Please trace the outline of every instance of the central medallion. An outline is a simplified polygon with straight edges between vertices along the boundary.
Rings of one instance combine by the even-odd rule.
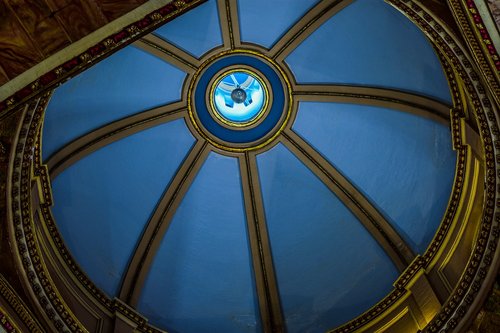
[[[243,127],[251,125],[258,121],[262,117],[267,106],[268,98],[268,90],[263,80],[254,72],[244,69],[234,69],[222,73],[214,83],[211,93],[210,100],[211,112],[216,119],[227,125],[237,127]]]
[[[234,50],[223,52],[204,61],[200,67],[190,80],[187,93],[189,117],[194,132],[210,142],[214,146],[230,152],[239,152],[263,148],[276,139],[285,126],[291,114],[292,97],[290,83],[283,70],[271,59],[258,52],[247,50]]]

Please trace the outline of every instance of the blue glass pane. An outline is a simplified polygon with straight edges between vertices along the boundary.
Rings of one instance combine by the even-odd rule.
[[[286,59],[299,83],[333,83],[377,86],[405,90],[429,96],[451,104],[451,97],[448,85],[439,60],[430,43],[419,29],[410,21],[395,9],[381,0],[357,0],[327,21],[293,51]]]
[[[319,1],[317,0],[275,0],[271,1],[267,0],[238,0],[239,12],[240,32],[242,41],[255,43],[270,49],[278,40],[283,35],[310,9]]]
[[[59,175],[52,183],[54,202],[53,213],[59,229],[67,246],[76,260],[94,283],[111,297],[116,296],[125,269],[142,231],[162,193],[170,181],[194,140],[182,119],[180,119],[133,135],[102,148],[74,164]]]
[[[47,109],[44,122],[43,135],[43,154],[44,160],[69,142],[90,131],[111,122],[135,113],[180,99],[181,95],[181,88],[186,74],[167,63],[133,46],[129,46],[92,67],[55,90]]]
[[[287,332],[323,332],[349,320],[371,307],[391,290],[398,273],[391,260],[362,225],[328,188],[289,151],[281,144],[269,151],[258,156],[258,165],[262,188],[263,199],[279,290],[287,326]]]
[[[213,48],[222,44],[222,40],[216,0],[211,0],[202,4],[161,27],[154,32],[158,36],[176,45],[197,57],[201,57],[205,53]]]
[[[245,213],[237,159],[211,153],[179,207],[163,240],[146,281],[138,306],[139,311],[148,317],[151,323],[172,332],[192,333],[205,332],[259,332],[261,327],[257,308],[250,253],[247,237]]]
[[[398,111],[368,106],[345,104],[307,102],[299,104],[299,111],[293,129],[308,141],[370,198],[390,220],[392,224],[416,252],[423,253],[436,231],[444,214],[451,192],[455,168],[456,155],[452,149],[450,132],[448,127],[428,119]]]
[[[253,120],[262,110],[267,97],[262,84],[254,75],[244,72],[237,71],[223,76],[216,86],[213,97],[216,110],[223,118],[232,122],[243,123]]]

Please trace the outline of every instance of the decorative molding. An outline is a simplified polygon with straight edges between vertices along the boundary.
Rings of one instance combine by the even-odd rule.
[[[499,83],[500,77],[500,59],[490,35],[485,26],[482,18],[476,6],[474,0],[467,0],[463,1],[457,0],[448,0],[451,9],[459,27],[478,65],[479,72],[484,76],[486,83],[490,88],[497,103],[500,103],[500,87]]]
[[[25,116],[19,134],[15,155],[11,161],[10,194],[13,226],[12,233],[25,279],[30,287],[29,292],[56,331],[86,332],[59,294],[40,255],[40,250],[34,232],[30,201],[30,186],[32,177],[41,176],[43,196],[46,204],[41,206],[41,210],[45,218],[51,215],[47,204],[52,204],[47,169],[40,164],[40,156],[34,156],[41,123],[41,118],[48,100],[50,93],[44,95],[39,99],[34,99],[59,83],[80,72],[146,33],[186,11],[205,0],[185,0],[169,4],[155,11],[143,19],[102,41],[85,52],[39,78],[34,82],[6,100],[0,103],[0,118],[4,118],[26,101],[31,101],[25,108]],[[146,320],[118,302],[110,300],[90,282],[82,272],[77,269],[73,272],[85,287],[85,283],[108,309],[122,313],[129,319],[137,321],[140,332],[159,332],[146,324]],[[69,259],[68,252],[65,248],[60,252]],[[64,247],[61,239],[55,237],[54,240]],[[56,230],[55,224],[47,225],[52,231]],[[35,158],[39,164],[32,165]],[[39,145],[36,150],[40,153]],[[74,268],[78,266],[73,262]]]
[[[476,1],[472,0],[466,0],[467,13],[469,14],[470,22],[471,24],[466,26],[468,27],[472,26],[476,32],[476,36],[481,40],[481,44],[483,48],[486,52],[487,57],[489,57],[496,70],[496,75],[500,70],[500,59],[498,54],[498,50],[495,48],[495,44],[489,31],[488,31],[482,16],[480,15],[480,11],[477,6]],[[496,8],[499,9],[500,7],[497,0]],[[456,0],[451,0],[452,3],[456,3]],[[498,20],[500,17],[496,17],[495,20]]]
[[[44,332],[40,325],[24,304],[22,302],[20,298],[0,273],[0,294],[2,297],[15,312],[22,321],[25,326],[29,329],[31,333],[40,333]],[[5,329],[6,329],[8,333],[12,332],[15,327],[14,323],[11,323],[5,311],[0,308],[0,322]],[[17,332],[21,332],[18,328]]]
[[[0,324],[3,329],[4,330],[8,333],[14,333],[21,332],[21,331],[17,326],[10,318],[4,310],[0,307]]]
[[[79,73],[99,61],[115,52],[146,34],[152,31],[161,25],[184,13],[207,0],[183,0],[181,1],[174,1],[154,11],[140,20],[127,26],[120,31],[102,40],[79,55],[59,66],[49,71],[8,98],[0,102],[0,120],[7,114],[21,104],[55,87],[69,78]]]
[[[443,54],[464,83],[464,89],[472,102],[474,115],[477,121],[485,151],[485,204],[481,221],[480,231],[470,260],[459,283],[439,313],[422,332],[447,332],[461,328],[470,318],[476,310],[470,308],[473,304],[476,308],[485,296],[478,291],[488,290],[500,262],[497,247],[500,234],[499,229],[500,216],[498,212],[496,186],[498,181],[497,164],[496,156],[500,147],[498,120],[479,77],[474,70],[471,61],[461,47],[456,43],[454,39],[426,9],[418,1],[402,0],[386,0],[397,8],[417,24]],[[457,183],[463,183],[463,174],[458,172]],[[451,130],[455,130],[454,124]],[[452,194],[452,199],[456,196]]]
[[[475,319],[471,326],[467,331],[467,333],[487,333],[496,332],[500,331],[500,284],[499,286],[500,278],[498,274],[497,281],[488,298],[485,302],[481,310]]]
[[[31,196],[31,181],[34,176],[32,170],[34,148],[42,117],[44,111],[50,95],[49,93],[27,105],[24,110],[24,116],[21,125],[17,144],[15,148],[9,187],[11,207],[10,207],[12,222],[9,229],[11,239],[15,240],[15,247],[25,279],[29,286],[29,292],[38,303],[41,310],[47,317],[57,331],[87,332],[70,311],[68,307],[60,296],[47,270],[41,255],[32,217]]]

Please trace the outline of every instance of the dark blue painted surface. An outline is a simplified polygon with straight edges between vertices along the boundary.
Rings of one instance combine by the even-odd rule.
[[[69,142],[90,131],[113,121],[135,113],[180,99],[182,83],[185,77],[185,73],[159,59],[133,46],[129,46],[92,67],[55,90],[46,112],[43,131],[43,147],[42,154],[45,159]]]
[[[241,39],[246,42],[250,42],[262,45],[267,48],[271,48],[278,40],[281,36],[287,32],[293,25],[297,21],[311,8],[319,1],[317,0],[275,0],[271,1],[267,0],[238,0]]]
[[[377,86],[405,90],[432,97],[451,104],[451,97],[448,85],[438,58],[431,45],[422,32],[410,21],[395,9],[381,0],[357,0],[322,25],[286,58],[298,82],[303,83],[332,83]]]
[[[428,119],[398,111],[374,107],[346,104],[304,102],[299,104],[299,111],[293,129],[309,142],[329,160],[376,204],[416,252],[423,253],[430,242],[442,219],[451,193],[455,169],[456,155],[452,148],[450,131],[447,127]]]
[[[264,205],[279,290],[287,326],[287,332],[323,332],[353,318],[369,308],[390,291],[398,273],[391,260],[361,224],[327,187],[290,152],[280,144],[271,150],[258,156],[258,166],[261,180]]]
[[[211,152],[181,204],[177,210],[152,266],[137,308],[149,318],[151,323],[172,332],[192,333],[205,332],[259,332],[261,328],[254,286],[249,245],[247,239],[246,223],[241,184],[237,159]]]
[[[136,134],[109,145],[82,159],[60,174],[52,183],[53,187],[54,206],[52,210],[58,227],[67,246],[78,263],[94,283],[111,297],[116,296],[124,271],[141,233],[155,206],[190,147],[194,140],[186,127],[184,120],[180,119]]]
[[[299,161],[281,144],[257,158],[276,274],[288,332],[322,332],[341,324],[366,310],[389,292],[398,273],[389,258],[345,206]],[[180,206],[163,241],[146,282],[138,309],[153,324],[173,332],[258,332],[262,330],[257,307],[237,160],[211,153]],[[427,120],[379,108],[321,103],[301,103],[294,130],[311,143],[360,188],[381,210],[415,251],[422,253],[436,230],[449,198],[455,161],[447,128]],[[116,296],[124,271],[139,237],[157,202],[194,140],[181,119],[137,134],[101,149],[67,169],[53,182],[55,203],[53,211],[64,239],[75,258],[92,280],[111,297]],[[358,0],[324,24],[286,59],[299,82],[354,84],[403,89],[450,102],[450,93],[437,57],[423,34],[402,15],[381,0]],[[133,47],[127,47],[57,89],[48,109],[43,132],[43,155],[45,159],[66,144],[89,131],[126,116],[179,99],[185,73],[159,59]],[[284,1],[238,0],[242,39],[270,48],[317,0]],[[199,85],[207,84],[217,71],[231,64],[244,63],[259,69],[272,83],[274,110],[263,125],[251,131],[233,131],[218,125],[205,110],[205,87],[198,89],[196,97],[203,124],[211,132],[229,142],[240,143],[261,139],[276,123],[283,110],[285,94],[279,78],[274,69],[256,58],[238,54],[208,69]],[[222,43],[216,1],[211,0],[160,28],[155,33],[198,57]]]
[[[174,44],[195,56],[199,57],[211,49],[222,44],[222,40],[216,0],[211,0],[200,5],[194,9],[176,18],[172,21],[157,29],[154,33],[164,39]]]

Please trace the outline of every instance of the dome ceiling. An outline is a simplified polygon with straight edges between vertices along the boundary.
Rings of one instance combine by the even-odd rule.
[[[156,327],[173,332],[258,332],[285,327],[287,332],[322,332],[335,328],[363,313],[392,291],[393,283],[416,255],[425,253],[446,210],[454,179],[456,155],[452,148],[448,111],[452,100],[439,59],[429,42],[413,23],[382,0],[335,1],[220,1],[210,0],[107,58],[56,89],[47,108],[43,129],[42,155],[50,170],[54,203],[52,211],[60,232],[73,257],[92,281],[111,298],[118,297],[134,307]]]

